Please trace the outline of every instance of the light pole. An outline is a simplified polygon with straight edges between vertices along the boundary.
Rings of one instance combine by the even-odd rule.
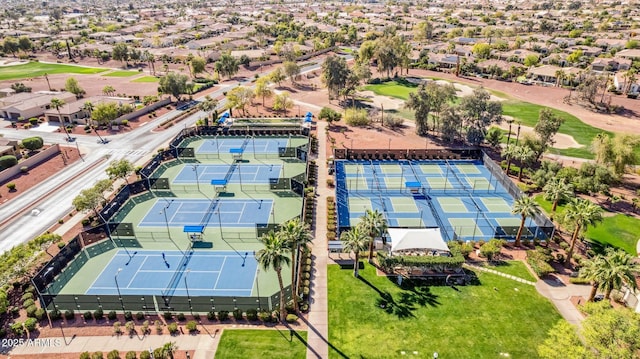
[[[191,300],[188,288],[187,279],[189,272],[190,274],[190,269],[186,269],[184,279],[185,287],[188,299],[189,307],[191,315],[193,315],[192,305],[191,304]]]
[[[219,201],[217,210],[216,212],[218,216],[218,221],[220,233],[221,239],[223,239],[224,240],[222,228],[221,222],[220,209],[220,203]]]
[[[521,124],[522,123],[518,122],[517,133],[516,139],[515,146],[518,146],[519,138],[521,128]]]
[[[117,279],[119,274],[122,270],[122,268],[118,268],[118,269],[114,277],[115,282],[119,299],[123,312],[125,312],[125,308],[124,306],[122,297]]]
[[[198,165],[196,164],[197,165],[192,165],[192,170],[195,171],[196,180],[198,191],[200,192],[199,180],[198,169]]]
[[[116,243],[113,238],[109,225],[109,222],[105,220],[105,218],[99,213],[101,212],[97,212],[100,218],[101,219],[105,226],[108,238],[109,238],[114,246],[114,249],[118,247]],[[132,258],[132,257],[128,250],[123,244],[122,246],[129,258],[129,260],[125,265],[129,264]]]
[[[260,269],[258,266],[256,274],[256,285],[258,300],[258,309],[261,313],[261,299],[259,289],[259,281]],[[255,252],[254,253],[255,255]]]

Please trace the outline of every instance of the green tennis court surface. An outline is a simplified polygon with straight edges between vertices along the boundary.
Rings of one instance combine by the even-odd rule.
[[[415,213],[419,212],[418,208],[413,200],[413,199],[401,197],[394,197],[390,198],[394,212]]]
[[[482,233],[477,225],[475,220],[471,218],[449,218],[448,220],[450,224],[454,227],[454,231],[458,236],[465,237],[470,237],[475,235],[482,234]]]
[[[423,173],[428,174],[441,174],[443,173],[441,169],[439,164],[420,164],[419,166]]]
[[[438,197],[437,200],[444,212],[450,212],[465,213],[469,212],[464,204],[461,199],[457,198],[449,197]]]
[[[349,198],[349,210],[352,212],[365,212],[366,209],[370,209],[372,208],[372,204],[370,199],[368,198],[356,197],[351,197],[353,198]]]
[[[481,178],[475,177],[467,177],[465,178],[467,182],[473,189],[474,190],[487,190],[489,191],[494,189],[494,186],[485,178],[479,177]]]
[[[426,177],[427,181],[432,189],[451,189],[455,188],[450,179],[438,177]]]
[[[363,165],[359,164],[356,165],[348,166],[345,167],[345,173],[348,174],[360,174],[364,173],[364,170]]]
[[[474,164],[456,164],[457,169],[462,173],[467,174],[481,174],[481,172],[478,167]]]
[[[365,190],[369,189],[369,187],[365,178],[350,178],[346,180],[347,182],[347,188],[350,190]]]
[[[379,166],[383,174],[401,174],[403,171],[401,166],[396,164],[385,164]]]
[[[512,209],[506,202],[503,198],[491,197],[486,198],[482,197],[484,198],[480,198],[483,203],[487,208],[490,212],[505,213],[510,213]]]

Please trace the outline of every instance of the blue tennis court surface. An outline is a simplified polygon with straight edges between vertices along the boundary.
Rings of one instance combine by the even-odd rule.
[[[252,252],[241,252],[241,255],[231,251],[194,251],[190,258],[182,268],[178,268],[183,258],[183,254],[179,251],[162,251],[138,250],[130,261],[127,252],[120,250],[111,260],[85,294],[95,295],[104,294],[112,295],[119,290],[122,295],[163,295],[172,283],[172,295],[181,296],[187,296],[187,288],[190,296],[236,296],[247,297],[251,295],[257,271],[257,263]]]
[[[288,147],[288,138],[254,138],[248,137],[246,138],[221,138],[207,139],[197,148],[196,153],[206,154],[213,153],[225,154],[230,152],[230,150],[240,148],[244,150],[244,153],[268,153],[275,154],[279,153],[279,148],[284,147]]]
[[[193,165],[185,165],[173,181],[174,184],[184,184],[209,183],[214,179],[225,179],[228,177],[228,183],[266,184],[270,183],[269,179],[282,177],[281,172],[282,166],[277,164],[271,165],[246,165],[236,164],[235,166],[223,164],[218,165],[198,165],[194,167]],[[229,170],[233,170],[233,173],[229,176]]]
[[[213,201],[200,199],[177,199],[171,200],[159,199],[146,214],[138,226],[145,227],[161,227],[165,226],[180,227],[191,225],[234,227],[255,227],[256,223],[268,223],[269,217],[272,212],[273,199],[242,200],[214,199]]]

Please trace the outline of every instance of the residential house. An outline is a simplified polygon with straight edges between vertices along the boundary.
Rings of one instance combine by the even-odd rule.
[[[569,68],[564,68],[552,65],[542,65],[542,66],[530,68],[527,72],[527,77],[531,79],[532,81],[537,82],[543,85],[555,85],[558,80],[558,71],[562,72],[566,74]]]
[[[534,55],[540,57],[540,54],[536,52],[524,49],[516,49],[501,53],[498,56],[500,60],[515,62],[522,64],[529,55]]]
[[[130,98],[101,96],[93,96],[95,97],[86,98],[76,101],[67,103],[58,110],[52,108],[44,112],[45,120],[52,122],[60,122],[60,117],[62,117],[64,123],[86,124],[89,116],[90,115],[84,108],[85,103],[90,102],[95,106],[102,103],[117,103],[118,105],[133,104],[134,100]]]
[[[616,52],[616,57],[618,57],[635,60],[633,59],[640,59],[640,49],[624,49],[626,50],[622,50],[617,53]]]
[[[43,115],[45,111],[51,108],[51,99],[57,98],[67,103],[77,101],[74,94],[67,92],[40,91],[33,93],[21,93],[0,99],[0,116],[10,120],[17,120],[20,118],[26,119]]]
[[[454,54],[441,54],[435,53],[433,54],[429,54],[428,63],[429,64],[437,65],[436,66],[441,69],[449,69],[456,68],[459,62],[463,61],[460,55]]]
[[[0,137],[0,156],[11,155],[17,155],[19,147],[19,145],[18,141]]]
[[[630,59],[620,58],[595,58],[591,65],[592,70],[597,72],[612,71],[624,71],[628,70],[631,66],[632,62]]]
[[[614,74],[613,80],[613,84],[617,91],[621,92],[625,92],[630,94],[634,94],[636,95],[640,93],[640,83],[637,76],[628,76],[626,71],[624,72],[618,72]]]
[[[598,47],[582,46],[572,46],[565,49],[566,54],[567,53],[572,53],[579,50],[582,51],[583,55],[589,57],[595,57],[599,56],[602,52],[602,48]]]

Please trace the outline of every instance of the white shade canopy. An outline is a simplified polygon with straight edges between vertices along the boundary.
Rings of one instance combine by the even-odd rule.
[[[424,249],[450,252],[446,243],[442,238],[440,228],[407,229],[405,228],[389,228],[387,229],[391,242],[391,252],[398,251],[415,249],[424,250]]]

